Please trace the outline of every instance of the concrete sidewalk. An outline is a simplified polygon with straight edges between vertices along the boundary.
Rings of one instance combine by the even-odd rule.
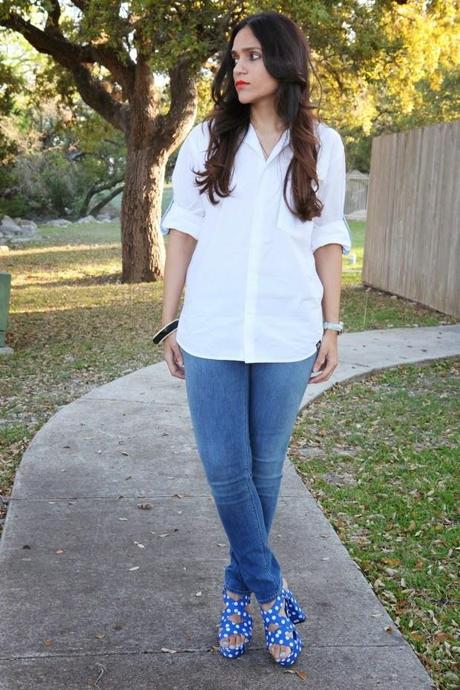
[[[313,690],[429,690],[433,684],[409,644],[405,641],[287,459],[277,513],[270,540],[282,564],[284,573],[309,617],[298,629],[305,643],[299,662],[289,669],[278,668],[265,650],[261,619],[253,596],[255,636],[246,654],[234,661],[225,659],[216,651],[223,571],[228,559],[227,543],[195,448],[183,380],[171,377],[164,361],[103,385],[61,409],[40,430],[25,453],[17,473],[0,549],[1,690],[174,690],[244,690],[304,687]],[[338,381],[364,375],[377,368],[460,355],[460,325],[426,328],[396,329],[346,334],[340,337],[340,364],[334,376],[325,384],[309,385],[302,406]],[[296,672],[306,673],[304,683]]]

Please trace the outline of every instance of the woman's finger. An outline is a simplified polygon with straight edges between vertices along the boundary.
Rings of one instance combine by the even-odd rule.
[[[326,367],[317,375],[309,379],[311,383],[318,383],[327,380],[335,369],[337,365],[336,361],[331,360],[331,362],[328,361]]]
[[[337,365],[337,355],[335,350],[331,351],[325,347],[324,349],[320,349],[314,364],[309,381],[313,383],[322,382],[328,379]],[[320,372],[316,374],[315,372]]]
[[[172,375],[179,378],[184,379],[185,375],[182,367],[179,366],[176,361],[175,356],[172,350],[165,354],[165,360],[171,374]]]
[[[182,354],[176,340],[175,334],[173,331],[164,342],[164,357],[171,375],[178,378],[184,379],[185,377]]]
[[[176,342],[176,344],[172,346],[176,363],[181,369],[184,366],[182,354],[179,347]]]

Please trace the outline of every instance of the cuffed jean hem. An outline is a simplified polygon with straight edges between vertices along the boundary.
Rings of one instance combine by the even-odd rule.
[[[273,593],[273,595],[263,599],[264,600],[257,599],[258,603],[260,604],[264,604],[270,602],[271,602],[277,598],[277,596],[281,594],[282,588],[282,583],[279,588]]]
[[[251,592],[248,590],[243,590],[245,591],[240,590],[237,588],[230,586],[225,583],[224,582],[224,586],[227,591],[227,593],[229,592],[243,596],[246,595],[251,595]]]

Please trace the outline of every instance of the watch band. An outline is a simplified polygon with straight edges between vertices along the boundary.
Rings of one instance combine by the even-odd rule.
[[[160,344],[170,334],[178,328],[179,319],[176,319],[163,326],[156,332],[152,338],[153,344]]]
[[[332,322],[324,321],[323,324],[323,328],[324,330],[329,329],[336,331],[337,331],[339,335],[343,332],[343,326],[344,326],[343,322]]]

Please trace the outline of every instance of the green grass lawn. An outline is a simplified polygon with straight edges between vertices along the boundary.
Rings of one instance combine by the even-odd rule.
[[[458,471],[460,432],[458,400],[460,396],[460,357],[424,365],[408,365],[380,372],[361,379],[334,386],[301,413],[292,438],[289,454],[305,483],[317,500],[355,561],[362,570],[389,613],[415,650],[440,688],[457,688],[460,680],[455,658],[460,650],[458,639],[460,621],[458,577],[459,528]]]
[[[298,461],[299,470],[356,560],[376,588],[376,592],[442,688],[454,688],[451,661],[454,651],[455,623],[451,622],[453,542],[453,470],[456,435],[451,398],[458,389],[458,360],[421,367],[397,368],[364,381],[335,386],[310,406],[298,421],[293,437],[292,452],[319,440],[325,455],[314,461]],[[0,270],[12,273],[12,289],[7,343],[14,348],[14,356],[0,358],[2,405],[0,413],[0,494],[9,495],[17,466],[34,433],[60,408],[94,387],[162,359],[162,350],[150,342],[161,318],[162,283],[121,284],[120,231],[118,223],[104,224],[94,223],[55,228],[42,225],[41,239],[0,257]],[[341,317],[348,331],[455,323],[455,319],[412,302],[360,285],[365,223],[350,222],[356,264],[344,255]],[[327,472],[344,473],[344,466],[352,484],[338,487],[320,478]],[[337,456],[334,450],[344,446],[351,456]],[[168,203],[170,190],[165,191],[164,206]]]

